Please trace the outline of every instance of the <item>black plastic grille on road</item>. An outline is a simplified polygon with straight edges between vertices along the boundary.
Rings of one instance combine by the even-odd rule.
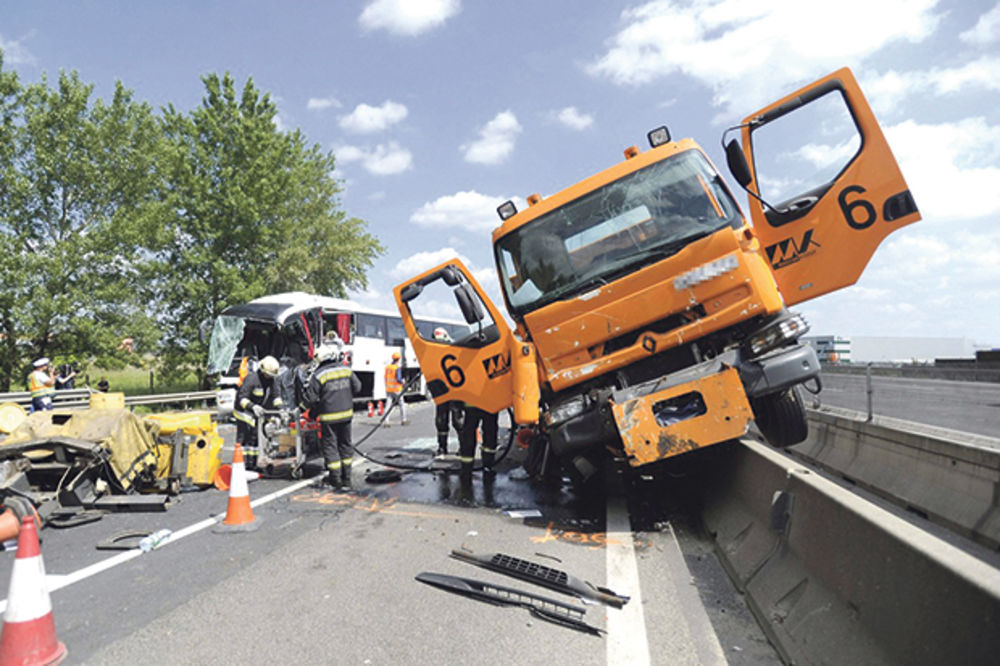
[[[506,555],[498,553],[492,557],[492,565],[513,572],[522,576],[534,578],[549,584],[564,586],[568,585],[568,575],[564,572]]]

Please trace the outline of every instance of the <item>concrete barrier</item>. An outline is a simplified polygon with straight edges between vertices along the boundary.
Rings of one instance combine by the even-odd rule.
[[[747,596],[748,604],[786,662],[814,664],[994,664],[1000,651],[1000,570],[923,529],[903,512],[882,508],[783,453],[758,442],[743,440],[721,461],[707,489],[702,519],[735,583]]]
[[[1000,440],[892,419],[877,417],[869,423],[862,414],[844,409],[809,410],[810,434],[807,441],[789,450],[797,456],[932,521],[995,550],[1000,548]]]

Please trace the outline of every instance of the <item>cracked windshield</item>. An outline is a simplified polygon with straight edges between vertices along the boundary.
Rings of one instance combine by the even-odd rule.
[[[700,152],[691,150],[661,161],[611,183],[556,210],[520,228],[499,241],[497,249],[503,287],[515,313],[525,313],[554,300],[573,296],[616,278],[625,269],[634,270],[637,263],[648,263],[675,253],[691,242],[727,225],[738,216],[738,209],[714,170]]]

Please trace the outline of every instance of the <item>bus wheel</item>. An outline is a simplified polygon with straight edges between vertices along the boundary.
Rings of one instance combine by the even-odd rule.
[[[804,441],[808,434],[808,423],[805,409],[797,388],[794,387],[786,390],[752,399],[751,404],[758,428],[768,443],[777,448],[785,448]]]

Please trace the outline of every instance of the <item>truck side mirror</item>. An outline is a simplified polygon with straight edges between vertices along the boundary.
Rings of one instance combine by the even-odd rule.
[[[455,295],[465,320],[467,324],[472,324],[480,322],[484,319],[484,313],[475,295],[472,291],[468,284],[461,284],[455,290]]]
[[[459,273],[455,270],[453,266],[446,266],[441,271],[441,277],[448,286],[458,286],[461,282],[461,278]]]
[[[726,155],[727,163],[731,173],[739,184],[745,189],[747,189],[752,180],[750,169],[740,145],[734,138],[726,146]]]
[[[423,285],[417,282],[406,285],[400,292],[400,300],[405,303],[410,301],[419,296],[423,289]]]

